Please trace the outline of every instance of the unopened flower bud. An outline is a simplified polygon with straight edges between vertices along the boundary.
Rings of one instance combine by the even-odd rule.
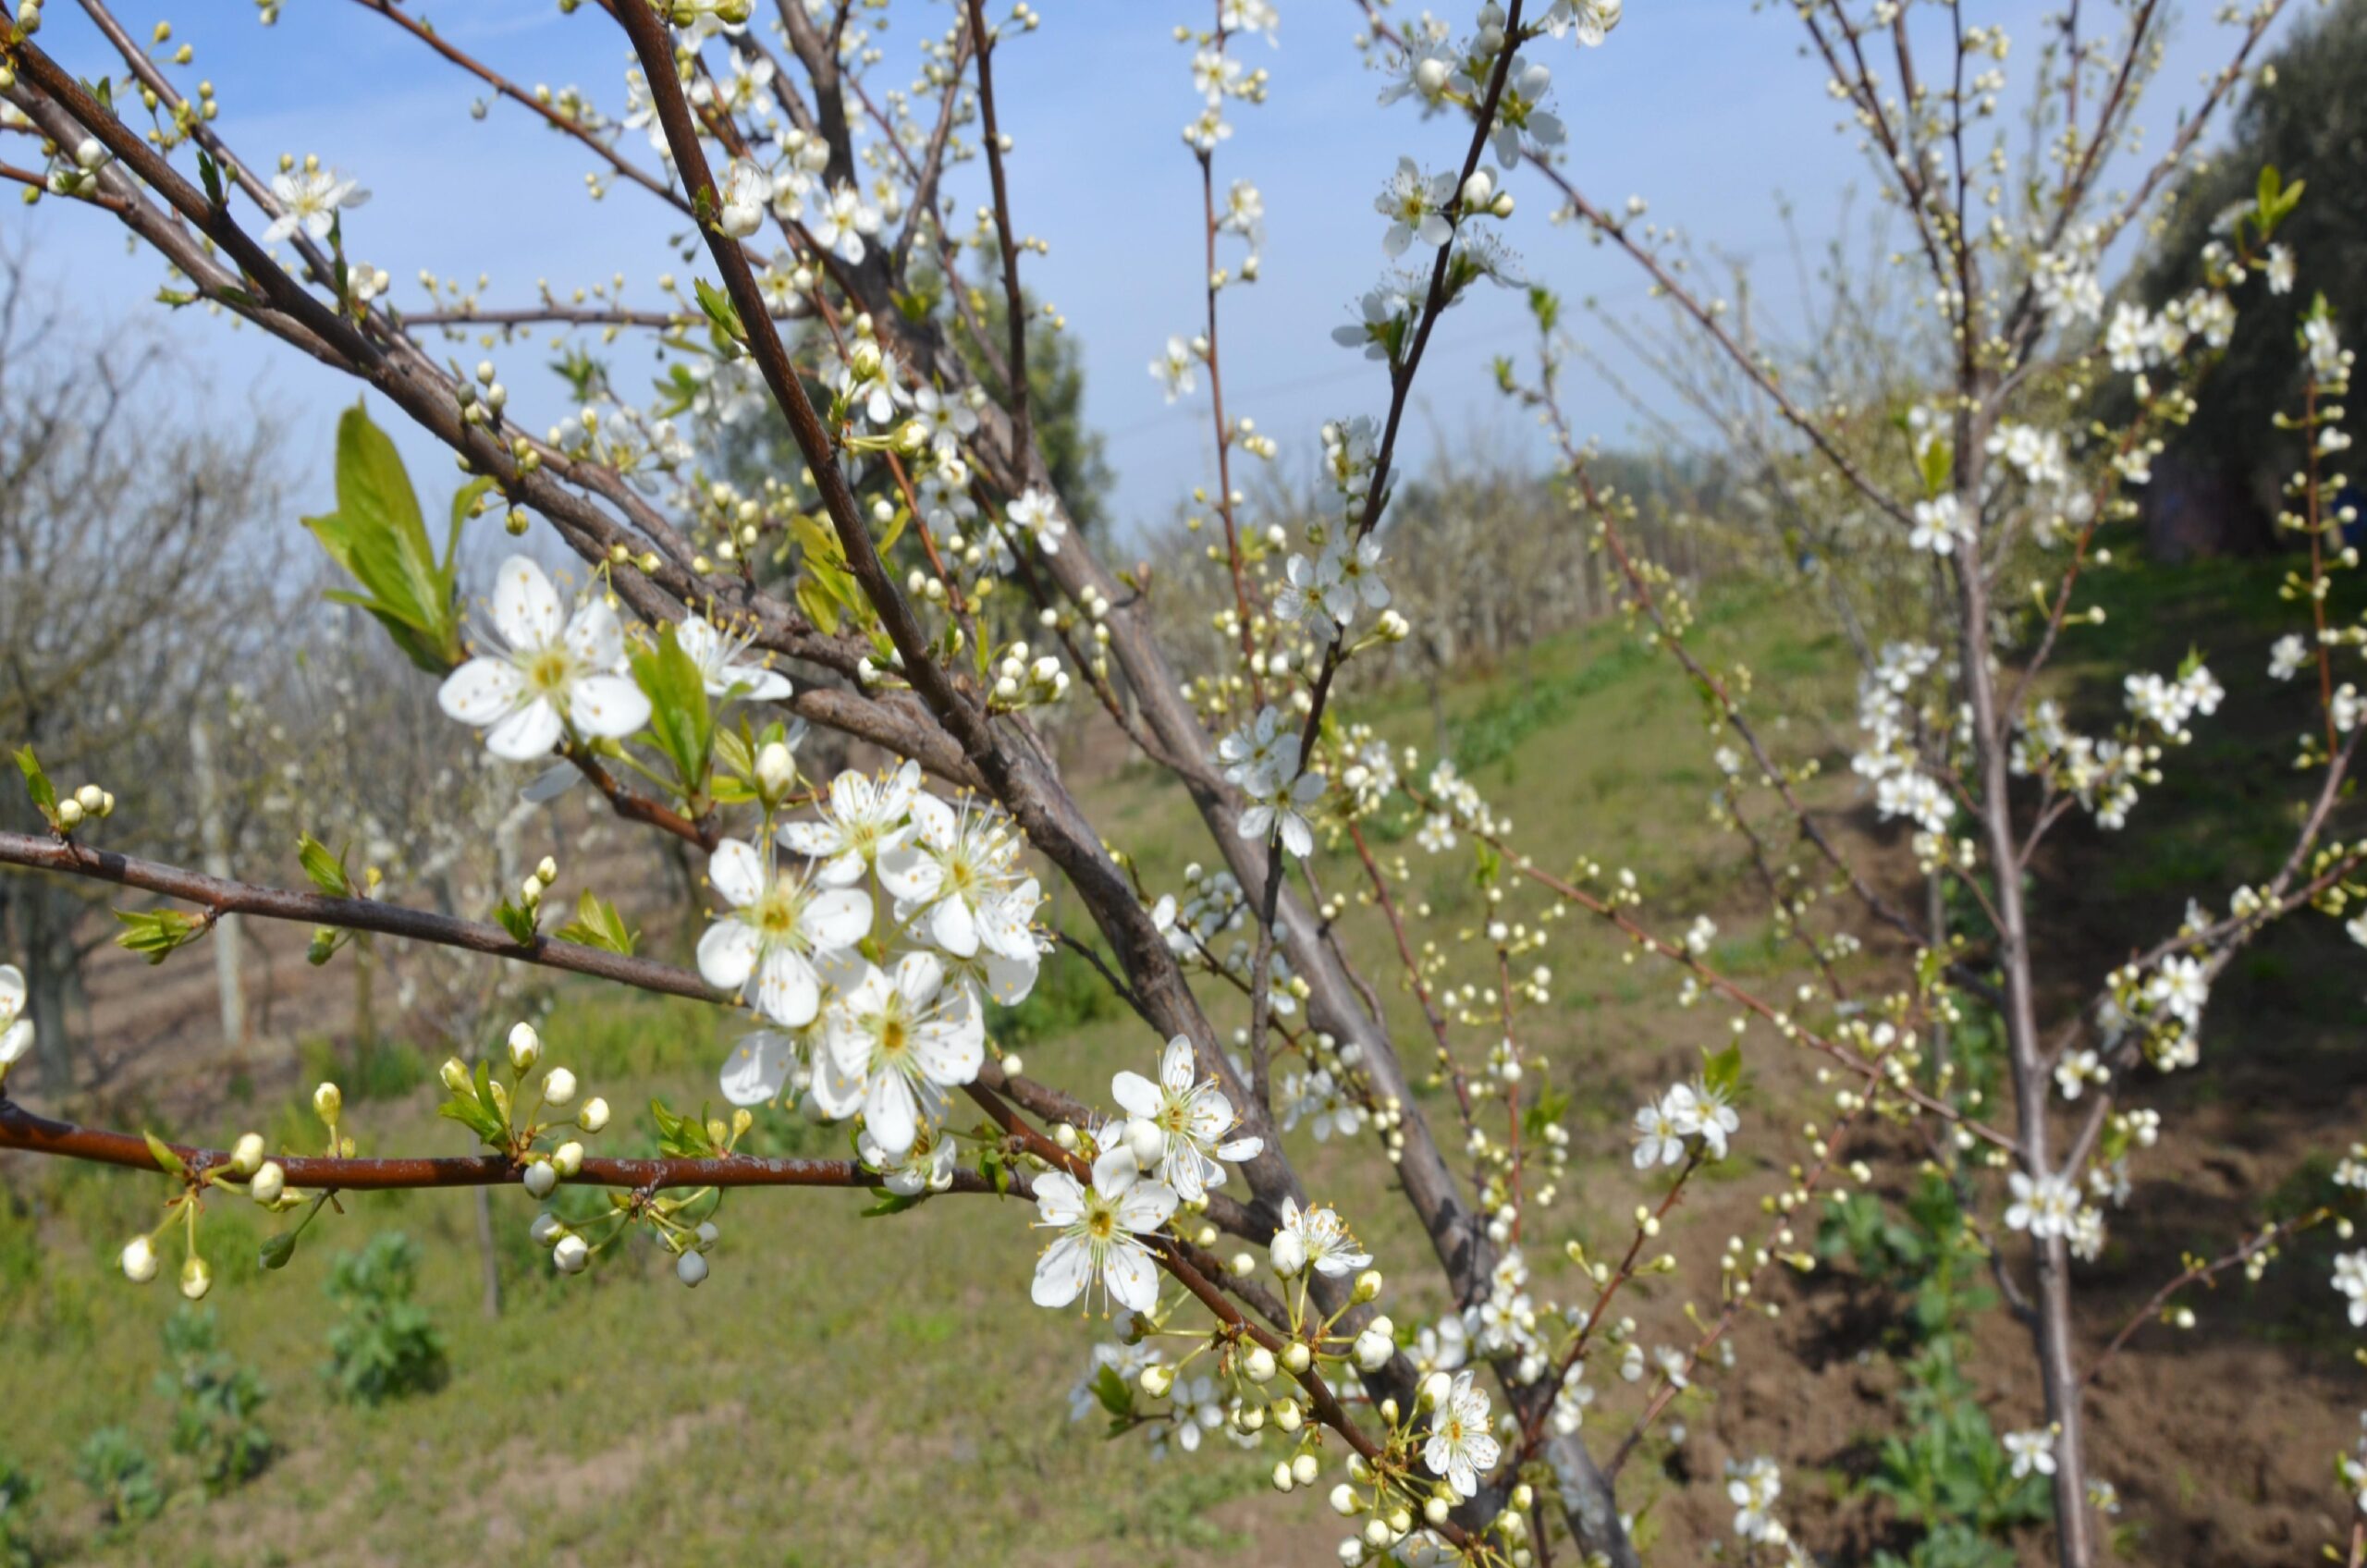
[[[264,1158],[265,1146],[263,1137],[257,1133],[249,1132],[240,1135],[234,1145],[229,1168],[241,1176],[252,1176],[260,1167]]]
[[[335,1083],[324,1082],[316,1087],[313,1096],[313,1105],[318,1118],[326,1125],[335,1127],[341,1112],[342,1101],[341,1091]]]
[[[185,1262],[180,1275],[179,1285],[180,1293],[190,1302],[202,1300],[210,1291],[212,1280],[210,1267],[202,1256],[192,1254]]]
[[[1285,1230],[1277,1232],[1269,1246],[1269,1260],[1276,1273],[1285,1279],[1295,1277],[1306,1266],[1306,1255],[1304,1241],[1295,1231]]]
[[[1242,1359],[1242,1371],[1252,1382],[1262,1383],[1271,1381],[1278,1367],[1273,1354],[1263,1345],[1254,1345]]]
[[[1343,1481],[1333,1488],[1329,1497],[1330,1505],[1335,1513],[1343,1516],[1352,1516],[1360,1511],[1360,1501],[1354,1488]]]
[[[521,1022],[512,1028],[508,1037],[507,1046],[509,1059],[516,1071],[521,1073],[531,1070],[539,1057],[541,1048],[539,1035],[531,1023]]]
[[[596,1133],[606,1126],[609,1119],[609,1107],[604,1097],[595,1096],[584,1104],[577,1118],[578,1126],[584,1132]]]
[[[554,1109],[563,1109],[573,1101],[578,1088],[576,1077],[570,1071],[563,1067],[551,1069],[545,1080],[545,1102]]]
[[[588,1264],[589,1247],[580,1235],[570,1232],[559,1238],[553,1248],[553,1262],[559,1273],[571,1275],[582,1271]]]
[[[786,793],[793,781],[795,774],[792,753],[787,745],[779,741],[766,743],[759,753],[754,766],[759,787],[767,795],[777,798]]]
[[[1137,1117],[1128,1120],[1124,1129],[1125,1142],[1139,1169],[1146,1171],[1155,1169],[1164,1156],[1166,1145],[1166,1135],[1156,1124],[1145,1119]]]
[[[439,1078],[448,1090],[457,1095],[470,1095],[473,1093],[468,1068],[458,1057],[447,1058],[439,1070]]]
[[[1444,1525],[1451,1516],[1451,1506],[1445,1498],[1434,1495],[1424,1503],[1424,1516],[1426,1521],[1434,1526]]]
[[[75,798],[86,813],[94,815],[101,815],[105,794],[96,784],[85,784],[77,790]]]
[[[1305,1373],[1311,1366],[1312,1357],[1310,1348],[1303,1341],[1294,1341],[1285,1347],[1281,1359],[1284,1367],[1294,1375]]]
[[[1420,1388],[1420,1396],[1424,1404],[1430,1407],[1445,1406],[1452,1395],[1453,1378],[1444,1371],[1434,1371],[1424,1379]]]
[[[569,1232],[565,1223],[558,1215],[546,1211],[538,1214],[530,1226],[530,1237],[538,1245],[549,1247]]]
[[[675,1268],[678,1279],[686,1286],[694,1288],[705,1280],[709,1271],[709,1264],[703,1254],[693,1249],[679,1255]]]
[[[535,870],[535,876],[546,887],[555,883],[558,876],[558,868],[553,857],[546,855],[539,861]]]
[[[551,1164],[561,1177],[571,1178],[580,1173],[584,1157],[583,1145],[579,1142],[570,1140],[559,1145],[551,1157]]]
[[[276,1203],[285,1191],[285,1169],[276,1161],[265,1160],[249,1182],[249,1194],[254,1202],[267,1207]]]
[[[1145,1392],[1154,1397],[1165,1397],[1171,1389],[1174,1379],[1174,1373],[1171,1367],[1154,1365],[1144,1369],[1138,1377],[1138,1381]]]
[[[1277,1463],[1272,1473],[1272,1483],[1278,1491],[1287,1492],[1294,1488],[1294,1478],[1291,1464],[1287,1460]]]
[[[538,1199],[546,1198],[554,1191],[558,1182],[559,1173],[548,1160],[537,1160],[524,1167],[521,1178],[524,1186],[532,1195]]]
[[[1378,1269],[1367,1269],[1357,1276],[1354,1285],[1353,1297],[1356,1303],[1367,1303],[1377,1298],[1382,1290],[1383,1277]]]
[[[119,1256],[119,1263],[126,1279],[134,1283],[144,1283],[153,1280],[158,1271],[158,1260],[149,1237],[140,1236],[133,1239],[123,1247]]]
[[[1310,1452],[1301,1452],[1291,1461],[1291,1467],[1294,1480],[1301,1486],[1312,1485],[1319,1477],[1320,1464],[1316,1455]]]

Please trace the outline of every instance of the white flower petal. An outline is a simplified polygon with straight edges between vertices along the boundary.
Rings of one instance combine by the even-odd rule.
[[[752,1106],[776,1099],[788,1081],[798,1054],[793,1038],[778,1031],[761,1030],[743,1036],[727,1059],[718,1076],[723,1097],[735,1106]]]
[[[721,990],[738,992],[754,971],[761,942],[759,932],[740,919],[727,917],[711,925],[699,941],[696,960],[703,978]]]
[[[503,718],[488,732],[485,741],[489,753],[507,761],[534,761],[547,754],[563,736],[563,722],[556,707],[546,699],[538,697]]]
[[[709,859],[708,873],[711,886],[735,908],[744,908],[757,901],[764,895],[765,878],[762,856],[755,847],[744,840],[727,839],[720,841]]]
[[[569,691],[570,715],[579,731],[589,736],[620,739],[635,733],[649,722],[653,707],[647,696],[630,678],[612,674],[597,674],[580,677],[570,683]]]
[[[800,1028],[812,1022],[818,1008],[818,981],[812,967],[803,955],[779,945],[767,950],[757,970],[755,1005],[766,1016],[789,1028]]]
[[[447,677],[438,689],[438,704],[448,716],[462,723],[482,727],[493,724],[518,706],[525,685],[522,675],[505,660],[481,656],[466,661]]]
[[[492,602],[496,627],[504,640],[513,648],[524,650],[546,647],[560,639],[563,611],[558,594],[542,568],[529,557],[514,555],[506,558],[498,569]]]
[[[1031,1298],[1036,1305],[1057,1308],[1072,1304],[1084,1288],[1093,1268],[1090,1252],[1080,1239],[1064,1236],[1054,1242],[1038,1260],[1031,1288]]]
[[[857,888],[832,888],[816,895],[805,907],[800,920],[800,929],[817,949],[831,949],[852,948],[870,933],[874,918],[874,906],[869,893]]]
[[[1121,1241],[1110,1245],[1103,1265],[1104,1282],[1112,1300],[1134,1312],[1147,1314],[1156,1308],[1159,1293],[1158,1272],[1147,1250],[1138,1244]]]

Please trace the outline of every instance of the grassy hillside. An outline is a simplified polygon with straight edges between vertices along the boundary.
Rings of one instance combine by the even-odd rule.
[[[698,1561],[806,1563],[1125,1560],[1138,1564],[1326,1560],[1337,1532],[1318,1494],[1273,1500],[1258,1462],[1220,1441],[1162,1461],[1069,1417],[1068,1393],[1101,1326],[1027,1304],[1034,1244],[1022,1206],[956,1198],[868,1220],[862,1194],[746,1194],[726,1205],[712,1280],[692,1293],[644,1247],[579,1280],[557,1280],[525,1233],[534,1207],[521,1192],[492,1194],[504,1312],[484,1315],[474,1204],[464,1193],[365,1197],[323,1219],[284,1273],[254,1275],[259,1224],[227,1203],[206,1224],[224,1344],[270,1386],[262,1418],[283,1452],[254,1481],[208,1499],[167,1451],[172,1399],[154,1390],[170,1286],[126,1287],[111,1256],[162,1194],[157,1180],[16,1160],[0,1243],[0,1403],[39,1415],[0,1434],[0,1455],[37,1483],[33,1535],[56,1558],[102,1562],[374,1563],[448,1561],[491,1548],[509,1564]],[[1637,870],[1660,924],[1716,913],[1727,968],[1775,972],[1738,844],[1706,821],[1710,741],[1676,670],[1608,625],[1531,650],[1522,668],[1475,676],[1447,694],[1447,730],[1467,771],[1547,863],[1588,854]],[[2136,852],[2105,861],[2078,834],[2042,873],[2083,887],[2081,961],[2148,937],[2191,888],[2224,890],[2258,869],[2270,832],[2250,825],[2278,790],[2289,694],[2263,690],[2269,570],[2220,564],[2125,574],[2107,589],[2112,621],[2073,645],[2072,700],[2115,704],[2100,678],[2132,656],[2159,668],[2200,641],[2234,696],[2129,830]],[[1677,1011],[1669,989],[1574,925],[1556,939],[1554,1001],[1524,1028],[1576,1097],[1574,1176],[1530,1252],[1619,1225],[1636,1198],[1623,1127],[1636,1099],[1723,1036],[1720,1019]],[[2252,1091],[2319,1073],[2317,1098],[2249,1135],[2325,1140],[2359,1104],[2357,1070],[2326,1065],[2359,1018],[2359,969],[2318,931],[2277,937],[2249,961],[2215,1018]],[[647,1138],[646,1100],[699,1103],[733,1031],[711,1010],[566,987],[545,1031],[549,1055],[620,1109],[607,1149]],[[337,1310],[323,1292],[333,1257],[389,1229],[424,1245],[420,1297],[447,1338],[451,1376],[440,1390],[367,1410],[337,1403],[322,1367]],[[1640,1499],[1671,1494],[1651,1528],[1686,1562],[1724,1526],[1715,1498],[1676,1498],[1677,1475],[1710,1476],[1728,1452],[1773,1452],[1802,1467],[1786,1500],[1839,1509],[1851,1488],[1850,1445],[1884,1422],[1822,1369],[1787,1406],[1832,1393],[1834,1413],[1771,1412],[1751,1391],[1694,1414],[1696,1454],[1647,1479]],[[1793,753],[1813,754],[1846,734],[1850,689],[1834,644],[1766,594],[1714,602],[1699,638],[1758,673],[1760,712]],[[1706,1263],[1795,1154],[1788,1132],[1817,1093],[1803,1064],[1758,1041],[1742,1150],[1673,1228],[1677,1251]],[[1070,962],[1015,1024],[1032,1073],[1102,1099],[1112,1070],[1147,1065],[1155,1042]],[[2250,1299],[2235,1288],[2237,1330],[2186,1374],[2232,1375],[2262,1355],[2303,1380],[2336,1377],[2334,1296]],[[1210,851],[1185,801],[1137,769],[1091,786],[1096,816],[1159,887]],[[461,1149],[399,1055],[340,1071],[363,1150]],[[1310,1183],[1343,1206],[1411,1305],[1427,1261],[1369,1161],[1305,1145]],[[74,1473],[89,1433],[128,1427],[176,1493],[158,1519],[109,1526]],[[2278,1452],[2257,1488],[2263,1511],[2324,1489],[2323,1419],[2237,1416],[2216,1440]],[[174,1132],[218,1141],[251,1124],[294,1144],[315,1136],[293,1077]],[[2146,1528],[2179,1529],[2177,1463],[2138,1449],[2104,1456]],[[1448,934],[1478,912],[1464,857],[1425,858],[1400,840]],[[1423,1059],[1381,928],[1366,916],[1349,938]],[[2123,1268],[2135,1290],[2197,1237],[2164,1209]],[[1635,1295],[1637,1317],[1666,1325],[1712,1275],[1693,1269]],[[841,1136],[773,1113],[757,1132],[763,1148],[836,1153]],[[1428,744],[1430,709],[1415,692],[1377,707],[1390,734]],[[1758,1331],[1755,1377],[1782,1379],[1802,1344]],[[1841,767],[1824,787],[1841,832],[1870,835]],[[2222,1079],[2201,1074],[2163,1103],[2226,1104]],[[2107,1414],[2107,1443],[2166,1440]],[[1353,888],[1352,859],[1323,862],[1329,889]]]

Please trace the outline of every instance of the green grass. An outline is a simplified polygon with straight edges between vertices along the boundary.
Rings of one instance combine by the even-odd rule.
[[[283,1456],[250,1486],[113,1536],[71,1477],[85,1434],[120,1423],[162,1460],[169,1411],[153,1395],[160,1324],[178,1303],[167,1280],[138,1290],[111,1268],[120,1242],[146,1228],[164,1185],[155,1179],[53,1163],[22,1172],[0,1218],[0,1402],[40,1415],[0,1433],[0,1459],[30,1469],[41,1484],[40,1526],[57,1557],[102,1563],[440,1562],[497,1552],[505,1564],[691,1561],[833,1563],[1235,1560],[1285,1530],[1327,1539],[1318,1501],[1274,1504],[1263,1474],[1271,1462],[1209,1444],[1196,1457],[1150,1463],[1140,1441],[1102,1441],[1098,1422],[1070,1423],[1065,1397],[1100,1329],[1025,1299],[1036,1243],[1019,1204],[959,1198],[877,1220],[863,1194],[746,1194],[727,1203],[710,1281],[694,1293],[676,1285],[664,1258],[637,1243],[583,1280],[557,1280],[525,1232],[535,1206],[521,1192],[492,1194],[503,1313],[483,1316],[473,1201],[425,1192],[355,1200],[323,1217],[286,1271],[261,1276],[251,1261],[267,1223],[251,1206],[218,1201],[205,1222],[226,1347],[271,1385],[264,1418]],[[1582,853],[1635,870],[1655,925],[1676,929],[1709,909],[1719,916],[1719,960],[1740,973],[1791,975],[1796,956],[1772,946],[1753,910],[1741,848],[1706,819],[1712,744],[1682,674],[1615,623],[1540,643],[1519,674],[1466,682],[1445,694],[1455,756],[1526,844],[1556,870]],[[1635,1196],[1620,1126],[1645,1082],[1690,1063],[1720,1022],[1677,1012],[1665,987],[1572,922],[1555,935],[1551,1008],[1525,1022],[1526,1041],[1580,1091],[1570,1121],[1582,1154],[1533,1253],[1596,1226],[1615,1228]],[[693,1109],[710,1097],[731,1020],[693,1005],[565,986],[545,1028],[548,1060],[619,1112],[600,1147],[654,1149],[646,1102]],[[323,1291],[331,1257],[401,1229],[425,1251],[421,1295],[448,1341],[452,1377],[442,1391],[370,1410],[337,1405],[322,1371],[334,1309]],[[2268,585],[2256,567],[2111,574],[2103,633],[2079,632],[2069,649],[2074,677],[2212,629],[2230,690],[2253,694]],[[2145,862],[2111,890],[2147,912],[2166,888],[2222,888],[2266,833],[2243,828],[2229,795],[2263,773],[2213,738],[2173,760],[2172,782],[2139,808]],[[1712,606],[1696,643],[1716,661],[1747,663],[1761,680],[1754,701],[1787,754],[1814,754],[1832,716],[1846,716],[1853,679],[1779,599],[1740,594]],[[1147,1065],[1156,1043],[1073,957],[1055,961],[1035,998],[1003,1024],[1034,1074],[1104,1099],[1110,1073]],[[348,1080],[350,1127],[366,1150],[461,1150],[466,1135],[433,1115],[427,1059],[402,1041],[309,1049],[306,1065]],[[1434,1302],[1425,1247],[1365,1152],[1293,1141],[1312,1184],[1343,1205],[1392,1276],[1402,1321]],[[1154,888],[1215,858],[1179,792],[1132,770],[1090,790],[1089,810]],[[1427,860],[1405,832],[1381,833],[1445,943],[1480,923],[1467,851]],[[1385,933],[1370,915],[1351,920],[1350,937],[1418,1070],[1429,1054]],[[306,1104],[259,1095],[219,1124],[173,1130],[222,1141],[248,1125],[301,1145],[318,1137]],[[768,1152],[839,1153],[840,1132],[767,1113],[751,1146]],[[1429,746],[1431,719],[1418,694],[1393,693],[1363,708],[1392,741]],[[2267,949],[2245,962],[2261,988],[2284,987],[2287,1005],[2340,1007],[2339,992],[2291,1001],[2295,960]],[[1335,894],[1357,886],[1353,858],[1331,857],[1324,875]],[[2081,701],[2116,706],[2117,692],[2079,690]]]

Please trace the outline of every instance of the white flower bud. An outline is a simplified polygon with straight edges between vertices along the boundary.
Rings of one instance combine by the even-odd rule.
[[[1125,1125],[1124,1135],[1127,1145],[1140,1170],[1150,1170],[1158,1165],[1165,1153],[1166,1140],[1164,1133],[1155,1123],[1138,1117],[1130,1119]]]
[[[570,1178],[580,1173],[584,1157],[583,1145],[579,1142],[570,1140],[560,1144],[551,1158],[551,1163],[560,1176]]]
[[[595,1096],[584,1104],[577,1118],[578,1126],[584,1132],[595,1133],[601,1131],[609,1121],[609,1107],[604,1097]]]
[[[1345,1482],[1334,1486],[1329,1497],[1329,1503],[1334,1512],[1343,1516],[1353,1516],[1360,1511],[1360,1501],[1354,1488]]]
[[[1462,202],[1467,208],[1478,209],[1487,206],[1492,200],[1494,193],[1493,177],[1485,167],[1475,170],[1464,183],[1461,191]]]
[[[539,1057],[541,1049],[540,1035],[531,1023],[521,1022],[512,1028],[508,1037],[507,1047],[509,1058],[515,1071],[522,1073],[531,1070]]]
[[[1242,1371],[1250,1380],[1261,1384],[1271,1380],[1276,1374],[1277,1365],[1272,1353],[1263,1345],[1254,1345],[1242,1359]]]
[[[1309,1486],[1316,1482],[1320,1473],[1320,1464],[1316,1455],[1310,1452],[1301,1452],[1291,1461],[1291,1469],[1294,1479],[1300,1486]]]
[[[74,153],[76,165],[85,171],[94,171],[106,162],[108,155],[103,143],[95,138],[86,138],[78,143]]]
[[[546,855],[538,862],[534,875],[546,887],[555,883],[558,876],[558,868],[553,857]]]
[[[1445,1525],[1451,1516],[1452,1510],[1447,1499],[1433,1494],[1424,1504],[1424,1516],[1427,1522],[1435,1526]]]
[[[461,1095],[473,1095],[469,1069],[458,1057],[448,1058],[439,1070],[440,1080],[450,1092]]]
[[[694,1288],[705,1280],[709,1271],[709,1264],[703,1254],[693,1249],[679,1255],[675,1268],[678,1278],[685,1286]]]
[[[537,1199],[547,1197],[555,1189],[558,1181],[558,1171],[547,1160],[538,1160],[526,1166],[522,1173],[522,1182],[530,1194]]]
[[[1143,1369],[1137,1380],[1145,1391],[1153,1397],[1165,1397],[1171,1389],[1174,1379],[1174,1373],[1171,1367],[1155,1365]]]
[[[277,1161],[266,1160],[259,1168],[249,1182],[249,1194],[258,1205],[270,1206],[277,1201],[285,1190],[285,1170]]]
[[[1423,58],[1415,67],[1413,74],[1415,85],[1425,97],[1435,98],[1444,91],[1451,78],[1452,68],[1446,60],[1433,56]]]
[[[1360,1370],[1373,1373],[1387,1365],[1393,1355],[1395,1347],[1392,1340],[1367,1328],[1357,1335],[1353,1346],[1354,1358]]]
[[[69,797],[58,803],[55,809],[60,826],[69,828],[79,826],[86,815],[78,802]]]
[[[264,1157],[265,1146],[263,1137],[257,1133],[250,1132],[240,1135],[234,1145],[229,1168],[241,1176],[252,1176],[260,1167]]]
[[[1383,1286],[1383,1277],[1378,1269],[1367,1269],[1359,1274],[1355,1282],[1353,1295],[1354,1300],[1359,1303],[1370,1302],[1378,1297]],[[1386,1318],[1376,1318],[1376,1324],[1385,1322]]]
[[[1277,1462],[1272,1474],[1272,1482],[1276,1489],[1286,1493],[1294,1488],[1294,1479],[1292,1466],[1288,1461]]]
[[[325,1082],[317,1086],[313,1096],[313,1104],[317,1116],[325,1125],[334,1126],[341,1114],[342,1099],[341,1090],[334,1083]]]
[[[126,1279],[134,1283],[144,1283],[153,1280],[158,1271],[158,1261],[153,1244],[147,1236],[136,1237],[123,1247],[119,1256],[119,1263]]]
[[[180,1275],[179,1285],[180,1293],[190,1302],[202,1300],[210,1291],[212,1280],[211,1268],[201,1256],[191,1255],[185,1262]]]
[[[588,1264],[589,1247],[580,1235],[570,1232],[560,1237],[553,1247],[553,1262],[558,1272],[570,1275],[581,1272]]]
[[[567,1227],[558,1215],[546,1211],[538,1214],[530,1226],[530,1237],[538,1245],[547,1247],[553,1245],[569,1232]]]
[[[759,753],[755,764],[756,778],[761,790],[769,796],[779,797],[787,792],[794,779],[795,772],[792,753],[781,741],[766,743]]]
[[[561,1067],[550,1070],[545,1080],[545,1102],[554,1109],[561,1109],[573,1102],[578,1086],[575,1075],[568,1069]]]
[[[1420,1387],[1420,1396],[1424,1404],[1433,1408],[1445,1405],[1452,1395],[1453,1378],[1444,1371],[1434,1371],[1424,1379]]]
[[[1278,1231],[1269,1245],[1269,1260],[1276,1273],[1285,1279],[1295,1277],[1306,1265],[1306,1256],[1304,1242],[1295,1231],[1286,1230]]]
[[[879,374],[882,362],[881,350],[876,342],[865,340],[856,344],[849,358],[850,368],[858,381],[866,381]]]
[[[85,784],[76,791],[75,799],[87,814],[93,815],[102,815],[105,793],[96,784]]]
[[[1312,1355],[1308,1346],[1303,1341],[1294,1341],[1285,1346],[1281,1361],[1284,1367],[1294,1375],[1305,1373],[1311,1365]]]
[[[720,1230],[712,1220],[702,1222],[696,1230],[697,1243],[702,1250],[711,1246],[719,1239]]]

